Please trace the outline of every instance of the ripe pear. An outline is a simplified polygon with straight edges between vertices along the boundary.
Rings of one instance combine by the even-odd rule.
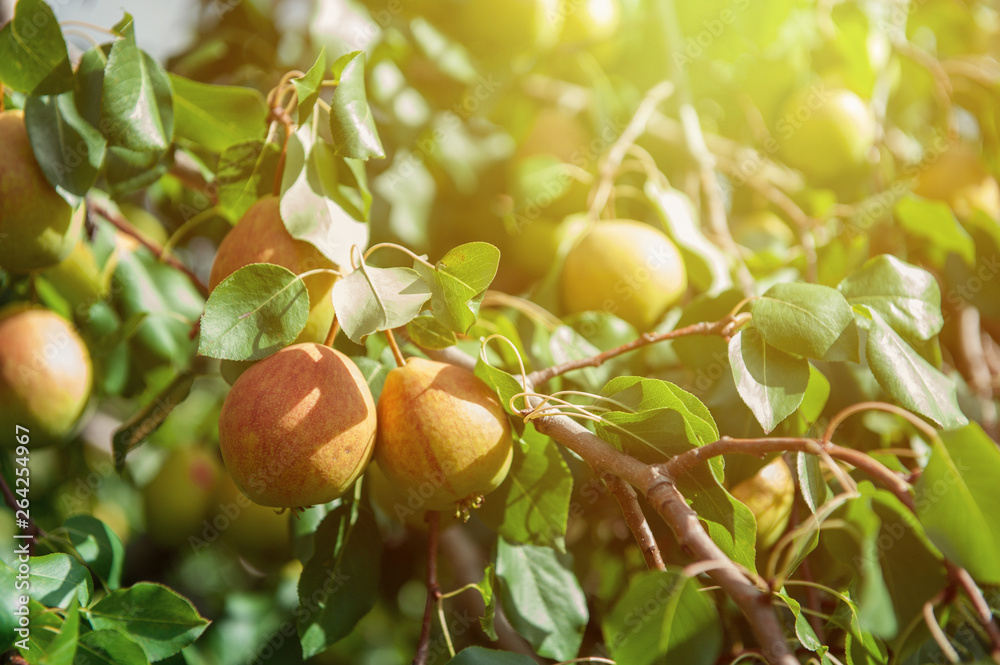
[[[1000,187],[995,179],[989,174],[979,156],[970,145],[959,143],[950,147],[927,165],[921,172],[914,192],[923,197],[947,202],[959,218],[964,219],[971,217],[976,210],[981,210],[994,219],[1000,218]]]
[[[505,479],[512,461],[512,437],[508,419],[494,391],[470,371],[450,365],[420,358],[409,358],[404,366],[394,369],[387,375],[378,404],[379,427],[375,456],[380,468],[404,496],[416,495],[421,501],[412,509],[450,511],[475,505],[481,497],[495,490]]]
[[[3,439],[6,445],[13,445],[16,424],[29,428],[32,444],[47,443],[62,438],[73,428],[89,399],[92,382],[92,365],[88,350],[71,324],[53,312],[17,303],[0,310],[0,431],[7,433]]]
[[[630,323],[642,332],[648,331],[685,292],[687,283],[684,261],[677,247],[661,232],[648,225],[628,220],[598,222],[584,233],[567,255],[560,278],[562,302],[568,313],[603,310]]]
[[[364,470],[371,456],[375,439],[376,411],[372,396],[362,373],[346,355],[320,344],[307,343],[291,345],[254,364],[237,379],[226,398],[219,416],[219,434],[220,448],[229,473],[240,490],[257,504],[276,507],[301,507],[329,502],[345,493]]]
[[[222,281],[238,269],[254,263],[270,263],[282,266],[296,274],[320,268],[336,269],[335,265],[312,244],[292,237],[285,227],[280,215],[278,197],[268,196],[256,201],[221,242],[210,273],[209,288],[213,289]],[[295,341],[300,343],[324,341],[333,320],[332,288],[337,275],[321,273],[304,278],[310,301],[310,313],[306,326]]]
[[[155,477],[143,489],[145,521],[147,533],[157,543],[165,547],[175,547],[187,542],[188,538],[198,532],[209,509],[220,477],[220,466],[214,455],[199,447],[188,446],[171,450]]]
[[[748,506],[754,514],[757,521],[757,546],[765,550],[775,544],[786,528],[790,517],[795,495],[795,486],[790,469],[781,457],[779,457],[762,468],[756,475],[741,482],[730,490],[731,495]]]
[[[0,267],[15,272],[26,272],[55,265],[67,256],[79,237],[85,214],[84,208],[80,206],[75,213],[68,203],[61,197],[47,180],[33,153],[27,132],[22,111],[7,111],[0,114],[0,202]]]
[[[784,161],[809,177],[824,182],[828,182],[858,169],[864,164],[876,138],[877,123],[869,105],[854,92],[843,88],[825,88],[817,87],[799,91],[786,102],[776,124],[774,135],[779,144],[780,154]]]

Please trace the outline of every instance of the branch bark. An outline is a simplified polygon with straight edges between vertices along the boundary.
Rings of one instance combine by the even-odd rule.
[[[626,523],[632,532],[643,555],[649,570],[665,571],[666,569],[660,550],[646,518],[638,502],[635,490],[628,484],[620,478],[610,473],[605,473],[603,479],[618,502],[623,513]]]

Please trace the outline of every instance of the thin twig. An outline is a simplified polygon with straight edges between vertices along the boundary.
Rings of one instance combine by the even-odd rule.
[[[603,479],[618,502],[623,513],[626,523],[632,532],[642,552],[649,570],[665,571],[666,569],[659,547],[638,502],[635,490],[620,478],[611,474],[605,473]]]
[[[35,545],[39,537],[45,537],[46,533],[27,515],[27,511],[24,511],[28,525],[25,531],[31,536],[28,540],[28,545],[29,553],[33,554]],[[18,506],[16,497],[4,477],[0,474],[0,488],[5,502],[15,513],[22,509]]]
[[[163,247],[140,232],[129,222],[125,218],[109,209],[100,202],[88,196],[87,205],[89,210],[105,219],[123,233],[134,238],[143,246],[153,253],[157,259],[186,275],[191,282],[204,298],[208,298],[210,292],[208,288],[197,276],[194,272],[173,255],[165,255]]]
[[[394,335],[391,329],[384,330],[388,342],[398,367],[403,367],[407,363],[397,343]]]
[[[596,367],[617,356],[657,342],[693,335],[712,335],[727,336],[732,329],[744,320],[737,317],[727,317],[714,322],[703,322],[671,331],[660,333],[645,333],[633,341],[591,357],[571,361],[536,371],[528,375],[528,381],[534,386],[538,386],[558,376],[574,370],[590,367]]]
[[[427,511],[425,519],[428,523],[428,551],[427,574],[427,597],[421,632],[416,653],[411,665],[425,665],[428,661],[430,641],[430,633],[436,606],[441,594],[437,579],[437,558],[439,523],[439,513],[435,511]]]

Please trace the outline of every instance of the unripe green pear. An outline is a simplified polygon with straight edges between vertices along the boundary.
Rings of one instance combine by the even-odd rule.
[[[29,428],[32,442],[36,444],[58,440],[70,432],[88,402],[92,383],[92,366],[88,350],[71,324],[53,312],[16,303],[0,310],[0,431],[5,432],[3,440],[6,445],[13,445],[16,424]]]
[[[995,179],[989,174],[975,150],[969,145],[960,143],[953,145],[928,164],[921,172],[914,192],[920,196],[947,202],[959,218],[966,219],[972,216],[976,210],[981,210],[994,219],[1000,218],[1000,187]]]
[[[650,330],[681,297],[688,286],[683,258],[675,245],[661,232],[648,225],[628,220],[597,222],[577,242],[567,255],[560,278],[563,305],[568,313],[603,310],[630,323],[642,332]]]
[[[756,475],[741,482],[729,491],[734,497],[749,507],[754,514],[757,521],[757,546],[764,550],[775,544],[786,528],[790,517],[795,495],[795,487],[791,472],[784,460],[779,457],[762,468]]]
[[[289,511],[278,512],[275,508],[262,506],[253,502],[238,489],[228,474],[223,473],[216,494],[216,514],[213,519],[213,525],[221,531],[222,538],[233,546],[240,554],[255,564],[285,560],[291,555],[289,520]]]
[[[0,267],[15,272],[26,272],[55,265],[67,256],[79,237],[85,214],[82,205],[75,213],[68,203],[61,197],[47,180],[34,156],[28,136],[22,111],[7,111],[0,114],[0,223]]]
[[[285,227],[280,215],[278,197],[268,196],[256,201],[221,242],[210,273],[209,288],[213,289],[227,277],[242,267],[255,263],[270,263],[282,266],[296,274],[320,268],[335,269],[335,265],[310,243],[293,238]],[[295,341],[300,343],[324,341],[333,320],[332,287],[337,278],[331,273],[321,273],[304,278],[310,301],[310,313],[306,326]]]
[[[732,234],[735,241],[739,244],[755,252],[768,251],[780,251],[789,248],[795,241],[795,236],[791,229],[774,213],[768,210],[759,210],[734,218],[732,225]]]
[[[876,138],[877,123],[869,105],[852,91],[841,88],[809,88],[796,93],[783,105],[783,111],[776,124],[774,135],[780,146],[780,153],[785,162],[812,178],[827,182],[856,170],[864,164]]]
[[[416,493],[424,502],[418,509],[449,511],[472,506],[500,485],[508,473],[512,459],[512,437],[508,419],[494,391],[469,370],[421,358],[409,358],[404,366],[394,369],[387,375],[378,404],[379,428],[375,455],[380,468],[394,484],[397,490],[407,496]]]
[[[157,543],[165,547],[175,547],[184,543],[199,531],[210,507],[220,475],[219,463],[214,455],[199,447],[187,446],[170,451],[158,473],[143,489],[145,519],[147,534]]]
[[[371,456],[375,439],[376,411],[372,396],[362,373],[346,355],[320,344],[308,343],[289,346],[254,364],[237,379],[226,398],[219,416],[219,434],[220,448],[228,470],[237,487],[253,501],[264,506],[297,507],[326,503],[344,494],[364,470]]]

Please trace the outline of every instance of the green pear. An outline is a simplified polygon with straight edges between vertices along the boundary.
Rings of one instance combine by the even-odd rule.
[[[809,88],[794,94],[784,105],[782,114],[776,124],[774,135],[779,144],[780,154],[784,161],[813,179],[826,182],[856,171],[863,166],[876,138],[877,123],[869,105],[851,90],[840,88]]]
[[[310,243],[293,238],[285,227],[280,215],[278,197],[268,196],[256,201],[221,242],[210,272],[209,288],[213,289],[222,281],[238,269],[254,263],[270,263],[282,266],[296,274],[320,268],[335,269],[335,265]],[[310,313],[306,326],[295,341],[300,343],[324,341],[333,319],[332,289],[337,276],[329,273],[321,273],[304,278],[310,300]]]
[[[197,534],[211,505],[220,475],[220,466],[215,456],[201,447],[188,446],[171,450],[157,474],[143,489],[145,521],[147,533],[158,544],[165,547],[176,547],[187,542],[190,536]]]
[[[32,444],[47,443],[60,439],[70,432],[87,404],[92,386],[92,365],[88,350],[71,324],[53,312],[17,303],[0,310],[0,431],[5,432],[3,439],[5,445],[13,445],[16,424],[29,428]]]
[[[649,331],[686,291],[687,283],[684,261],[677,247],[661,232],[646,224],[628,220],[597,222],[581,237],[567,255],[560,277],[562,303],[567,312],[604,311],[630,323],[641,332]]]
[[[344,494],[361,474],[371,457],[375,439],[376,415],[374,401],[363,375],[350,358],[334,349],[315,343],[290,345],[251,366],[236,380],[225,400],[219,418],[220,448],[229,473],[240,490],[257,504],[276,507],[300,507],[326,503]]]
[[[403,495],[416,500],[413,510],[435,510],[452,511],[473,506],[502,483],[510,468],[512,457],[512,436],[507,416],[494,391],[470,371],[450,365],[420,358],[409,358],[404,366],[394,369],[387,375],[378,404],[379,427],[375,456],[380,468]]]
[[[55,265],[69,254],[79,237],[85,215],[83,205],[75,212],[49,183],[35,158],[28,136],[22,111],[7,111],[0,114],[0,194],[0,267],[15,272],[26,272]]]
[[[256,565],[287,560],[291,555],[289,519],[289,511],[278,512],[275,508],[262,506],[253,502],[238,489],[228,474],[223,473],[216,495],[216,513],[211,522],[221,533],[222,539],[232,545],[239,554]]]

